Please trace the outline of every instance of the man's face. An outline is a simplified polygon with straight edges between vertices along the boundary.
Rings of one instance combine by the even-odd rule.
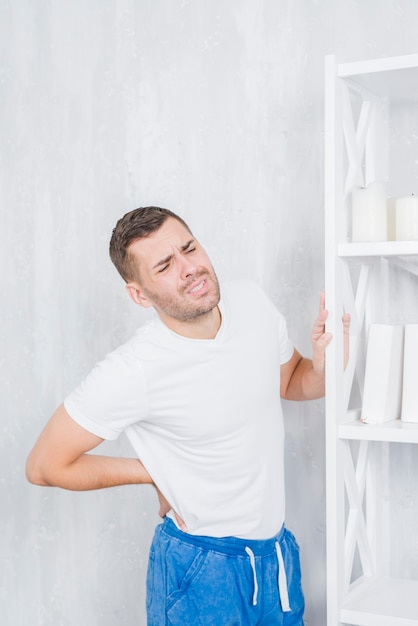
[[[147,237],[133,242],[129,247],[129,251],[138,261],[139,278],[136,284],[142,306],[153,306],[168,327],[175,329],[177,323],[195,323],[214,309],[219,302],[220,294],[218,281],[208,256],[193,235],[176,219],[168,218],[158,231]]]

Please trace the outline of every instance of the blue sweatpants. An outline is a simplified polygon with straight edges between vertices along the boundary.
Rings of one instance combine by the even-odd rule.
[[[293,534],[283,527],[276,537],[266,540],[246,540],[233,537],[217,538],[190,535],[179,530],[170,518],[165,518],[162,524],[157,527],[151,547],[147,579],[147,625],[153,626],[303,626],[304,599],[301,584],[299,549]]]

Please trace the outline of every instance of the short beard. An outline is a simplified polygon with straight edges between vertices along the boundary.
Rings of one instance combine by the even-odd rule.
[[[203,272],[193,277],[191,284],[201,277],[207,279],[211,284],[213,292],[206,302],[202,302],[201,305],[193,303],[183,303],[181,300],[174,297],[154,293],[148,289],[142,288],[143,293],[152,301],[156,309],[168,316],[180,322],[188,322],[190,323],[197,322],[203,317],[208,314],[218,305],[220,298],[220,292],[219,283],[213,268],[211,273]],[[188,287],[186,287],[185,292],[187,291]]]

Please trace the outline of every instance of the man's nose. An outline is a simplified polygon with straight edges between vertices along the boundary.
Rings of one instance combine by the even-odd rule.
[[[180,261],[180,274],[182,279],[187,278],[192,275],[196,273],[196,264],[192,258],[186,255],[182,255]]]

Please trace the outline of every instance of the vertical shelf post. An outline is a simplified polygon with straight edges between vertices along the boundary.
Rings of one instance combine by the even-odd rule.
[[[326,412],[327,416],[326,435],[327,477],[326,483],[327,501],[327,626],[337,626],[339,622],[339,607],[343,597],[344,581],[344,572],[340,565],[344,562],[344,480],[343,469],[340,462],[341,452],[338,448],[337,430],[341,417],[341,400],[344,396],[343,388],[342,365],[343,361],[341,317],[342,313],[342,274],[341,261],[337,256],[336,242],[340,239],[342,227],[341,217],[344,213],[343,208],[343,174],[342,89],[337,78],[337,64],[334,55],[326,58],[325,95],[325,234],[327,263],[325,276],[326,306],[329,312],[327,331],[331,332],[334,338],[328,348],[327,357],[326,392]]]

